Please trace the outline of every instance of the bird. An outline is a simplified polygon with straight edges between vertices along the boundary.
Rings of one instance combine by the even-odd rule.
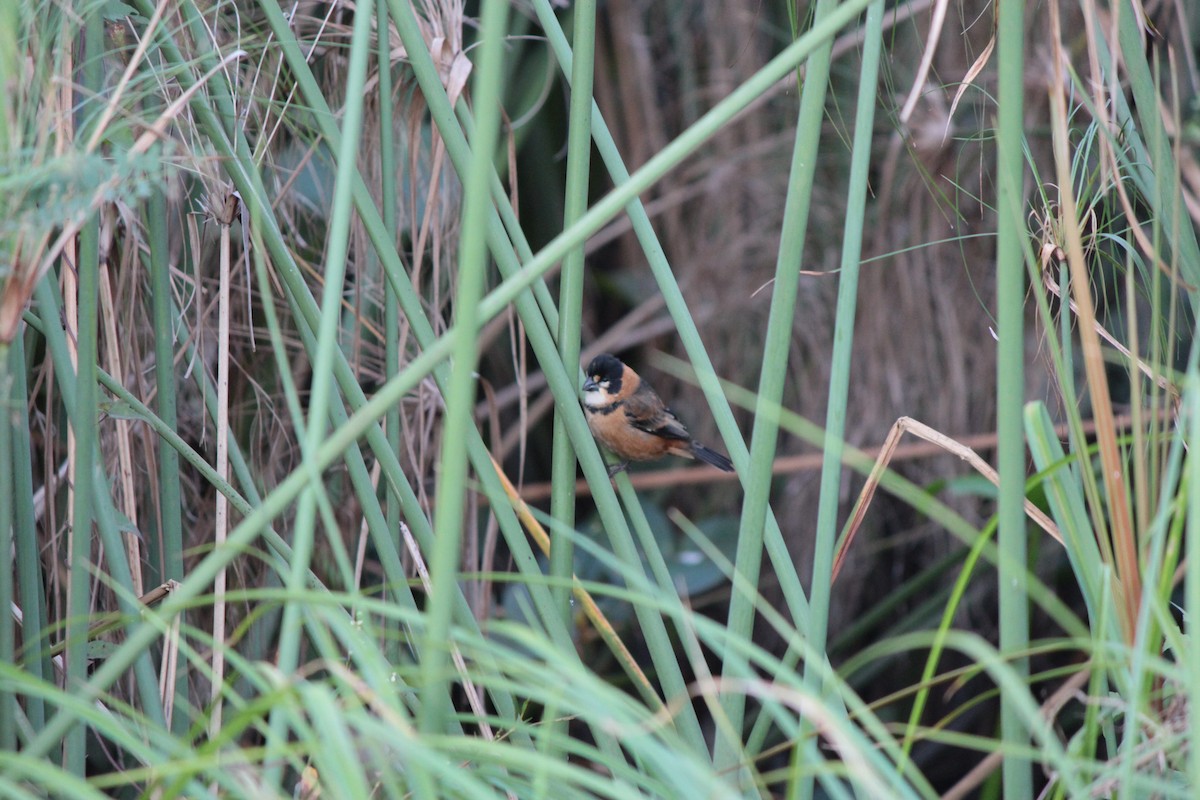
[[[589,428],[596,439],[620,458],[621,462],[609,467],[610,478],[626,468],[629,462],[653,460],[669,455],[698,459],[724,471],[732,472],[734,468],[729,458],[692,438],[684,424],[663,402],[655,391],[632,369],[615,356],[606,353],[596,356],[588,365],[583,386],[583,403]]]

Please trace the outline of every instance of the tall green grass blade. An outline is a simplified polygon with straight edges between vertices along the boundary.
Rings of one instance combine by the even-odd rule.
[[[825,429],[826,435],[820,481],[816,534],[810,596],[811,615],[806,640],[817,651],[826,651],[834,552],[838,530],[839,490],[842,480],[842,456],[857,304],[859,270],[865,219],[868,182],[873,137],[879,63],[882,49],[883,3],[877,2],[868,7],[863,29],[864,41],[859,80],[841,260]],[[810,666],[805,675],[816,676],[816,670]],[[819,692],[819,687],[810,682],[810,688]]]
[[[912,747],[928,698],[931,686],[955,615],[962,604],[980,558],[995,532],[993,525],[979,536],[977,543],[971,547],[962,563],[962,567],[943,609],[942,617],[935,634],[920,681],[921,688],[917,693],[911,708],[902,745],[904,758],[898,766],[902,775],[908,765]]]
[[[47,603],[43,594],[44,578],[39,547],[34,501],[31,430],[27,401],[29,394],[27,376],[26,343],[33,338],[26,330],[10,345],[8,366],[11,383],[7,423],[13,425],[13,443],[12,464],[14,520],[14,566],[17,582],[17,598],[23,613],[21,628],[23,647],[20,663],[34,680],[50,681],[54,673],[49,654],[50,636],[47,615]],[[45,723],[45,705],[40,697],[26,697],[25,702],[25,715],[32,729],[37,730]]]
[[[467,429],[474,426],[471,416],[475,398],[476,335],[481,323],[479,304],[484,292],[487,263],[486,227],[488,218],[490,177],[500,127],[502,60],[508,4],[502,0],[485,0],[482,9],[480,56],[473,72],[473,94],[478,122],[475,134],[469,171],[464,175],[464,195],[452,357],[453,361],[446,399],[441,470],[435,509],[435,539],[430,561],[429,621],[422,667],[420,730],[424,733],[442,732],[446,724],[440,697],[446,690],[445,665],[449,656],[445,646],[451,619],[451,596],[457,589],[455,582],[462,538],[462,512],[467,480]]]
[[[1195,633],[1194,621],[1200,618],[1200,516],[1191,512],[1187,517],[1187,528],[1186,544],[1187,564],[1184,580],[1184,604],[1188,629],[1192,632],[1187,638],[1187,654],[1179,653],[1191,665],[1200,664],[1200,636]],[[1193,370],[1189,375],[1184,396],[1184,407],[1189,421],[1187,438],[1191,446],[1184,473],[1187,506],[1194,510],[1200,502],[1200,463],[1197,458],[1196,446],[1200,441],[1200,379]],[[1191,786],[1200,786],[1200,747],[1195,746],[1200,740],[1200,714],[1192,712],[1189,716],[1189,733],[1191,745],[1188,749],[1186,769]],[[1200,697],[1200,671],[1189,669],[1184,689],[1193,702]]]
[[[582,0],[573,5],[574,44],[569,115],[566,189],[564,203],[564,228],[570,227],[587,209],[591,160],[591,117],[593,102],[592,93],[596,27],[596,3],[592,0]],[[560,277],[558,343],[561,361],[569,376],[580,359],[583,288],[584,250],[581,246],[572,250],[564,260]],[[551,508],[551,515],[569,527],[574,525],[576,458],[562,415],[555,413]],[[552,543],[549,575],[563,583],[556,593],[556,600],[566,615],[570,615],[568,583],[573,570],[574,552],[569,539],[559,539]]]
[[[171,286],[170,246],[168,237],[166,201],[162,190],[154,190],[145,204],[154,338],[156,403],[157,414],[168,430],[178,430],[178,416],[176,403],[175,334]],[[159,497],[157,506],[159,511],[157,536],[152,537],[147,550],[149,557],[149,574],[160,582],[182,579],[184,568],[180,455],[174,447],[160,446],[157,453]],[[181,670],[176,677],[172,707],[180,712],[172,714],[171,727],[173,733],[180,736],[187,730],[188,720],[182,712],[187,698],[187,673]]]
[[[152,311],[154,337],[156,404],[158,416],[171,431],[178,429],[178,416],[176,404],[175,333],[172,302],[170,263],[166,202],[162,190],[152,192],[145,204]],[[183,544],[179,455],[172,447],[162,447],[158,454],[158,474],[160,519],[158,535],[148,545],[150,577],[158,582],[181,579],[183,573]],[[181,685],[176,685],[177,693],[185,688]],[[184,728],[175,728],[180,734]]]
[[[1102,561],[1078,479],[1075,460],[1066,457],[1044,403],[1029,403],[1024,410],[1025,433],[1035,467],[1042,476],[1042,483],[1052,515],[1064,540],[1065,549],[1080,588],[1091,622],[1095,625],[1105,587],[1099,583]]]
[[[1009,1],[997,4],[998,91],[996,144],[997,150],[997,323],[999,340],[997,360],[997,425],[1000,484],[998,503],[998,545],[1002,555],[999,567],[1000,621],[1000,650],[1013,656],[1010,665],[1019,684],[1028,674],[1028,661],[1017,655],[1027,649],[1029,634],[1026,555],[1027,532],[1023,509],[1025,480],[1024,465],[1025,445],[1022,431],[1021,410],[1024,397],[1024,359],[1025,337],[1023,319],[1025,239],[1023,195],[1024,76],[1024,3]],[[1001,747],[1018,747],[1028,742],[1029,733],[1020,701],[1025,698],[1016,690],[1001,694]],[[1003,762],[1003,792],[1006,800],[1033,796],[1031,764],[1025,759],[1011,756]]]
[[[832,38],[818,44],[807,59],[781,232],[759,380],[736,556],[737,570],[750,585],[757,584],[760,573],[778,432],[778,416],[765,410],[778,406],[784,389],[795,307],[817,161],[816,156],[825,114],[825,100],[830,69]],[[714,748],[714,759],[719,769],[735,766],[741,746],[745,707],[744,696],[732,693],[721,704],[735,738],[719,737]],[[732,595],[727,625],[736,636],[750,636],[755,612],[751,600],[743,594]],[[837,5],[833,0],[818,0],[814,16],[814,28],[830,19]],[[792,784],[793,797],[811,797],[812,781],[804,778]],[[797,747],[795,765],[800,763],[808,747]],[[733,674],[723,667],[724,677]],[[817,648],[824,647],[823,635]]]
[[[383,224],[391,242],[399,241],[398,208],[397,154],[394,131],[396,123],[393,99],[393,72],[391,64],[390,37],[377,36],[377,57],[379,124],[380,137],[379,148]],[[400,310],[398,294],[392,283],[385,280],[384,333],[385,346],[384,369],[385,379],[391,379],[399,372],[401,360],[400,343]],[[396,541],[401,538],[401,500],[395,488],[389,484],[385,486],[388,536]],[[398,405],[389,410],[385,420],[386,437],[390,451],[399,459],[401,451],[401,413]],[[375,6],[377,16],[376,31],[390,30],[387,2],[377,2]],[[389,657],[399,659],[399,636],[396,630],[384,630],[385,641],[397,643],[389,646]]]
[[[9,407],[11,403],[24,403],[24,397],[14,397],[11,388],[14,383],[12,373],[14,358],[10,357],[10,343],[0,341],[0,414],[0,465],[5,465],[0,470],[0,553],[15,553],[15,484],[13,477],[16,454],[14,450],[14,422],[17,416]],[[16,663],[16,625],[10,609],[14,608],[15,595],[12,581],[7,579],[0,582],[0,662]],[[0,750],[14,751],[17,745],[17,699],[8,686],[0,686]],[[22,347],[18,340],[15,346]]]

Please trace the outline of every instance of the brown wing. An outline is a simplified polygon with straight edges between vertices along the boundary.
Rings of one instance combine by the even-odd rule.
[[[641,383],[637,389],[625,402],[625,412],[632,426],[638,429],[663,438],[690,442],[690,436],[687,430],[670,409],[666,408],[653,389],[645,383]]]

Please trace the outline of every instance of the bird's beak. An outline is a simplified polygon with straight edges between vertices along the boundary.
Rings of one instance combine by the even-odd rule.
[[[596,390],[599,388],[596,382],[589,376],[583,383],[582,387],[584,392]]]

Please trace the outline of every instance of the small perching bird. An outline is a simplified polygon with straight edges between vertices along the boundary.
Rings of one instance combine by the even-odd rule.
[[[597,356],[589,363],[583,385],[585,414],[591,431],[597,440],[623,460],[609,469],[610,477],[625,469],[629,461],[653,460],[669,455],[698,459],[724,471],[733,471],[732,462],[725,456],[692,439],[686,427],[664,403],[653,389],[633,370],[613,355],[605,353]]]

